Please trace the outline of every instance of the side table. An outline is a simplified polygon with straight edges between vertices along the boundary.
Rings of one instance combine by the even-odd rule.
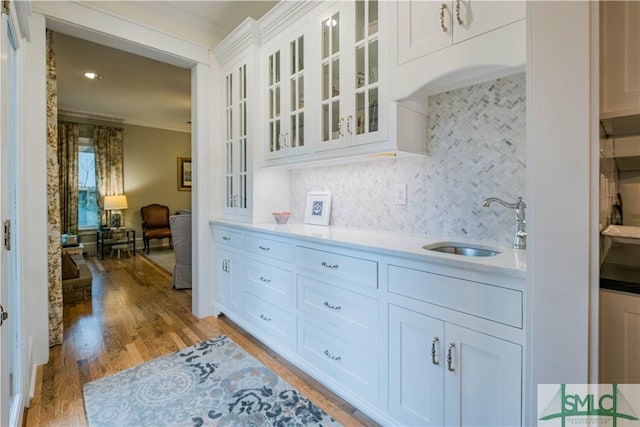
[[[101,259],[104,259],[105,247],[112,247],[116,245],[132,245],[133,253],[134,257],[136,254],[136,249],[135,230],[131,229],[116,229],[100,230],[97,230],[97,249],[101,256]]]

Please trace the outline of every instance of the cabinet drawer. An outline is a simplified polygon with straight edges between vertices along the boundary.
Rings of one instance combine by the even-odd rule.
[[[298,309],[310,314],[316,318],[323,320],[366,339],[376,338],[378,329],[378,304],[377,300],[298,274],[297,283],[298,281],[297,305]]]
[[[250,252],[287,262],[291,262],[291,255],[290,244],[261,237],[248,235],[249,236],[245,236],[245,249]]]
[[[390,265],[388,269],[388,284],[390,292],[417,299],[423,301],[512,326],[522,328],[522,292],[484,283],[465,280],[407,268]]]
[[[371,288],[378,288],[378,277],[377,270],[378,264],[376,261],[344,255],[315,249],[299,246],[296,249],[296,254],[297,264],[303,267],[318,271],[324,274],[352,281],[361,285]]]
[[[264,333],[264,338],[267,342],[274,340],[287,347],[293,349],[295,341],[295,319],[290,313],[272,305],[260,298],[249,292],[245,292],[245,307],[247,320],[258,329]]]
[[[238,248],[242,249],[243,243],[242,234],[238,232],[229,230],[224,228],[214,227],[214,234],[215,242],[221,244]]]
[[[372,401],[378,401],[378,358],[375,353],[367,349],[366,343],[355,337],[340,334],[335,331],[328,331],[304,321],[300,320],[298,332],[298,351],[301,357],[321,371],[358,395]]]
[[[293,274],[289,271],[258,261],[247,259],[245,276],[247,289],[258,295],[263,299],[271,304],[285,308],[293,309],[294,299],[294,287]]]

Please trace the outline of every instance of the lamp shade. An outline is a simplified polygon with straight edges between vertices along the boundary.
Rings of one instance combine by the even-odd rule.
[[[104,196],[104,210],[114,210],[127,209],[128,205],[127,200],[125,195],[114,195],[110,196]]]

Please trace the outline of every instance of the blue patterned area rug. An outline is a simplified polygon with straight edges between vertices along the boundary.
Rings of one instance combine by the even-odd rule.
[[[227,336],[221,336],[177,352],[84,385],[85,405],[89,426],[247,426],[251,427],[266,426],[282,427],[287,426],[341,426],[334,419],[286,382],[246,352]]]

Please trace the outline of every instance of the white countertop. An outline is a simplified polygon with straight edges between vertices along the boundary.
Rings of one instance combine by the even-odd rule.
[[[210,220],[211,225],[227,225],[241,228],[251,231],[267,232],[278,235],[302,238],[323,243],[342,244],[367,250],[372,250],[390,255],[397,255],[419,260],[433,262],[480,271],[504,274],[520,278],[526,278],[526,251],[514,249],[472,240],[431,236],[409,233],[331,226],[321,226],[298,223],[291,223],[280,225],[273,223],[263,223],[251,224],[225,220]],[[495,256],[483,257],[474,257],[442,253],[421,248],[437,242],[465,242],[475,247],[495,249],[501,253]]]

